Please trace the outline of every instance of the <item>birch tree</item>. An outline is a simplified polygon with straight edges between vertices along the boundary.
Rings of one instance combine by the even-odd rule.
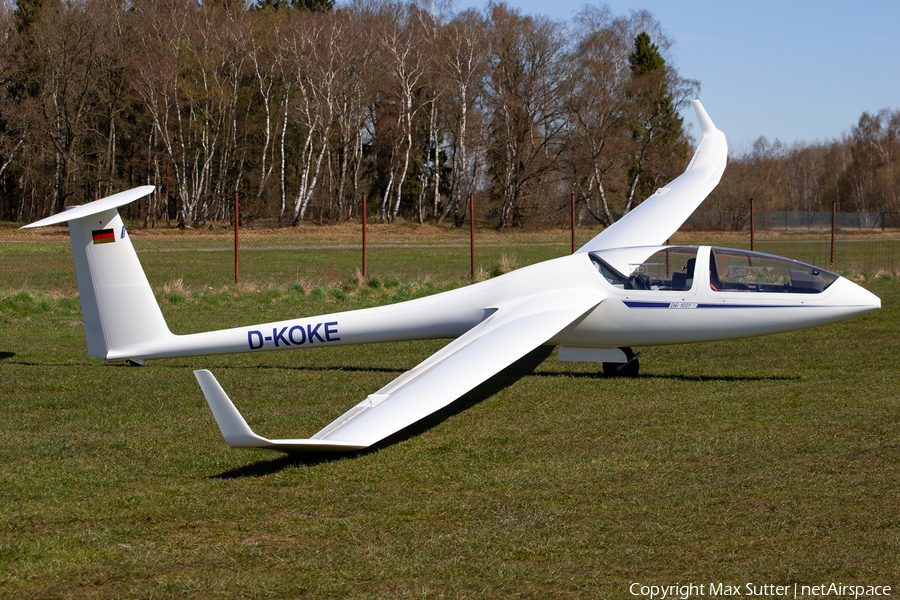
[[[383,92],[382,115],[394,111],[393,122],[386,123],[379,118],[379,135],[387,138],[390,148],[389,176],[381,206],[380,220],[396,221],[399,210],[413,146],[413,121],[421,106],[416,97],[427,65],[422,40],[422,32],[418,24],[403,7],[399,6],[393,19],[385,24],[380,35],[380,45],[383,52]],[[388,104],[391,110],[383,110]]]
[[[297,189],[294,196],[292,222],[297,223],[303,219],[319,180],[323,159],[327,151],[339,103],[351,87],[352,77],[345,76],[344,59],[342,41],[352,34],[350,17],[339,15],[310,15],[294,21],[289,44],[291,64],[294,70],[291,85],[295,91],[290,114],[300,134],[300,142],[295,159],[298,174]]]
[[[444,105],[450,140],[451,168],[448,200],[440,217],[439,223],[452,211],[455,218],[458,214],[461,201],[474,191],[474,180],[470,166],[472,155],[469,145],[479,138],[471,129],[471,113],[482,95],[486,65],[487,43],[486,24],[480,14],[471,9],[456,16],[442,31],[440,66],[446,77],[447,98]],[[436,204],[434,217],[438,215]]]
[[[561,147],[560,134],[565,126],[561,105],[566,83],[564,59],[565,39],[560,24],[541,17],[523,16],[504,4],[490,5],[491,32],[486,100],[491,111],[491,138],[488,153],[491,173],[495,180],[500,203],[500,229],[511,223],[514,211],[526,187],[556,166]]]
[[[214,6],[197,6],[185,0],[176,0],[179,10],[171,10],[166,7],[150,7],[149,26],[141,41],[145,53],[144,60],[138,61],[136,89],[150,114],[160,144],[171,166],[179,202],[180,227],[190,227],[196,216],[197,207],[212,190],[217,154],[227,152],[223,146],[229,142],[228,130],[233,121],[241,60],[229,53],[235,49],[228,43],[228,37],[220,34],[230,26],[228,15]]]
[[[360,200],[360,176],[363,163],[363,148],[366,131],[367,107],[370,103],[372,90],[371,78],[367,74],[372,68],[373,51],[366,42],[370,30],[358,19],[353,19],[345,36],[339,40],[343,67],[339,73],[334,114],[335,124],[334,144],[330,146],[330,160],[336,173],[330,194],[335,200],[335,215],[340,222],[350,217],[350,211]]]
[[[628,144],[623,129],[627,101],[626,92],[631,76],[628,60],[631,42],[626,33],[628,28],[623,19],[613,18],[608,8],[587,7],[575,18],[579,26],[577,39],[569,57],[571,82],[565,100],[567,122],[565,162],[573,189],[585,209],[596,219],[608,225],[616,220],[624,208],[624,202],[615,207],[614,198],[621,187],[623,145]]]

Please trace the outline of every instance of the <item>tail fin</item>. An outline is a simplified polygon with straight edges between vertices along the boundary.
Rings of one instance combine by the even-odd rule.
[[[143,365],[142,348],[147,348],[164,338],[172,336],[166,324],[128,235],[117,208],[150,194],[154,190],[154,186],[143,186],[70,209],[22,228],[32,228],[68,222],[88,350],[91,356],[112,361],[131,360]]]

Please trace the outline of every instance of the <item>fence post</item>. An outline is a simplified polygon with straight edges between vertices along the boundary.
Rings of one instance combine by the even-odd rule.
[[[573,255],[575,252],[575,195],[574,190],[571,194],[571,251]]]
[[[751,222],[751,251],[755,250],[755,205],[754,200],[751,196],[750,201],[751,216],[750,214]]]
[[[831,235],[831,262],[830,267],[833,271],[835,262],[835,240],[836,218],[836,201],[833,201],[832,212]]]
[[[239,197],[238,192],[236,189],[234,196],[234,261],[235,283],[239,283]]]
[[[365,192],[363,192],[362,199],[362,273],[363,277],[367,277],[367,233],[366,229],[367,213],[367,197]]]
[[[475,264],[474,255],[475,246],[474,245],[474,193],[470,192],[469,197],[470,228],[470,278],[474,279]]]

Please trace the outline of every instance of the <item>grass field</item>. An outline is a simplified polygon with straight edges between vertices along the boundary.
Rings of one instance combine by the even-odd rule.
[[[87,356],[66,235],[50,235],[0,246],[0,597],[14,598],[375,598],[632,598],[630,584],[858,584],[900,587],[900,388],[896,358],[900,353],[900,278],[855,272],[854,277],[883,299],[883,310],[837,324],[764,338],[689,346],[642,348],[640,379],[606,380],[592,364],[557,362],[553,349],[540,348],[437,415],[367,452],[339,458],[231,450],[225,445],[191,372],[202,367],[212,370],[256,431],[268,437],[305,437],[442,346],[442,341],[331,348],[317,351],[163,360],[138,368],[104,364]],[[438,270],[422,276],[415,266],[358,282],[350,273],[318,278],[304,264],[285,276],[263,260],[244,286],[228,285],[227,272],[185,260],[200,254],[162,252],[174,242],[133,236],[173,332],[182,333],[369,306],[449,289],[466,279],[468,265],[441,268],[440,251],[431,259]],[[503,268],[503,256],[521,266],[561,249],[536,237],[520,251],[498,248],[481,266],[485,272]],[[269,250],[325,264],[327,257],[306,252]],[[211,241],[173,235],[183,247],[205,248]],[[402,248],[398,266],[419,255]]]

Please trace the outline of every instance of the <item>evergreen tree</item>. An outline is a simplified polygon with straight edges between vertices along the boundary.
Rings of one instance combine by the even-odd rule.
[[[634,144],[632,157],[628,169],[630,184],[626,212],[637,202],[652,193],[662,179],[671,178],[683,169],[688,152],[688,146],[683,135],[683,121],[678,113],[675,101],[669,89],[669,71],[658,47],[646,32],[642,32],[634,39],[634,47],[629,59],[632,77],[631,90],[629,96],[629,126]]]
[[[642,32],[635,38],[634,45],[634,49],[629,58],[629,62],[631,67],[632,76],[637,77],[665,69],[665,62],[659,51],[658,46],[652,42],[650,36],[646,32]]]
[[[332,12],[334,7],[334,0],[257,0],[254,4],[259,8],[271,8],[275,9],[286,8],[310,12]]]
[[[30,31],[34,24],[40,20],[45,4],[45,0],[17,0],[14,12],[17,33],[26,34]]]

